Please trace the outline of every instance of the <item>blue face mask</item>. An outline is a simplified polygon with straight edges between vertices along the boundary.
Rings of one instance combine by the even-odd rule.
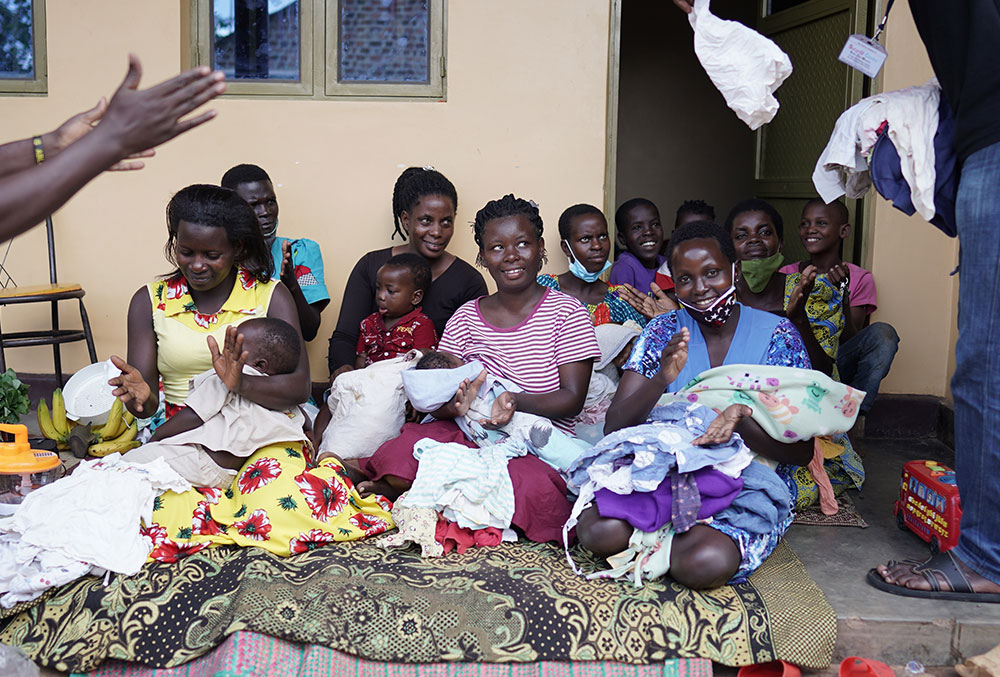
[[[590,272],[577,260],[569,243],[563,240],[569,250],[570,254],[569,272],[574,276],[587,283],[593,283],[611,267],[611,262],[607,260],[601,270],[596,272]]]

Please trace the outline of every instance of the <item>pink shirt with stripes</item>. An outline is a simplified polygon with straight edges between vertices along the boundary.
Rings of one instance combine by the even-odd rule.
[[[459,308],[448,322],[439,345],[439,350],[455,353],[467,361],[477,359],[484,364],[489,374],[511,380],[528,393],[536,394],[557,391],[560,386],[558,367],[563,364],[601,357],[593,325],[584,306],[572,296],[547,288],[542,298],[523,322],[508,328],[499,328],[489,323],[479,311],[479,299],[468,302]],[[565,431],[573,432],[573,419],[554,419],[553,423]]]

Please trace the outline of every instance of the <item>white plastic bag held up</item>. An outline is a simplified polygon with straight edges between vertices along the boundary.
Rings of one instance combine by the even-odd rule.
[[[792,72],[792,65],[788,56],[771,40],[738,22],[721,19],[710,13],[709,0],[695,0],[692,11],[688,16],[694,32],[694,46],[696,55],[712,82],[723,95],[728,106],[753,130],[771,121],[780,107],[773,93]]]

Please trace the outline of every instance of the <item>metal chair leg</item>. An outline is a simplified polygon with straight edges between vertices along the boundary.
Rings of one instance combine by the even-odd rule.
[[[92,364],[98,361],[88,316],[82,298],[80,298],[79,302],[82,324],[85,335],[90,358]]]
[[[6,372],[6,365],[4,349],[3,342],[3,338],[2,328],[0,328],[0,372]]]
[[[56,341],[53,345],[53,352],[54,364],[57,380],[57,384],[60,389],[63,385],[63,378],[61,366],[61,361],[60,344]],[[58,301],[51,301],[51,308],[52,328],[54,333],[58,331],[59,327],[58,305]]]

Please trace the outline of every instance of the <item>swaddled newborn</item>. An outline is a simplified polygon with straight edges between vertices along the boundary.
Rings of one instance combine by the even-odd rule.
[[[520,388],[509,380],[488,375],[481,363],[476,360],[466,363],[458,356],[444,351],[431,351],[419,360],[415,368],[402,373],[404,389],[411,404],[418,411],[430,413],[451,401],[462,382],[473,384],[480,382],[477,394],[465,415],[455,419],[458,426],[468,438],[481,447],[508,442],[522,445],[526,451],[535,455],[561,472],[565,472],[581,452],[588,448],[587,444],[558,430],[550,420],[534,414],[515,411],[507,424],[494,428],[489,423],[493,417],[494,402],[506,391],[519,392]]]

